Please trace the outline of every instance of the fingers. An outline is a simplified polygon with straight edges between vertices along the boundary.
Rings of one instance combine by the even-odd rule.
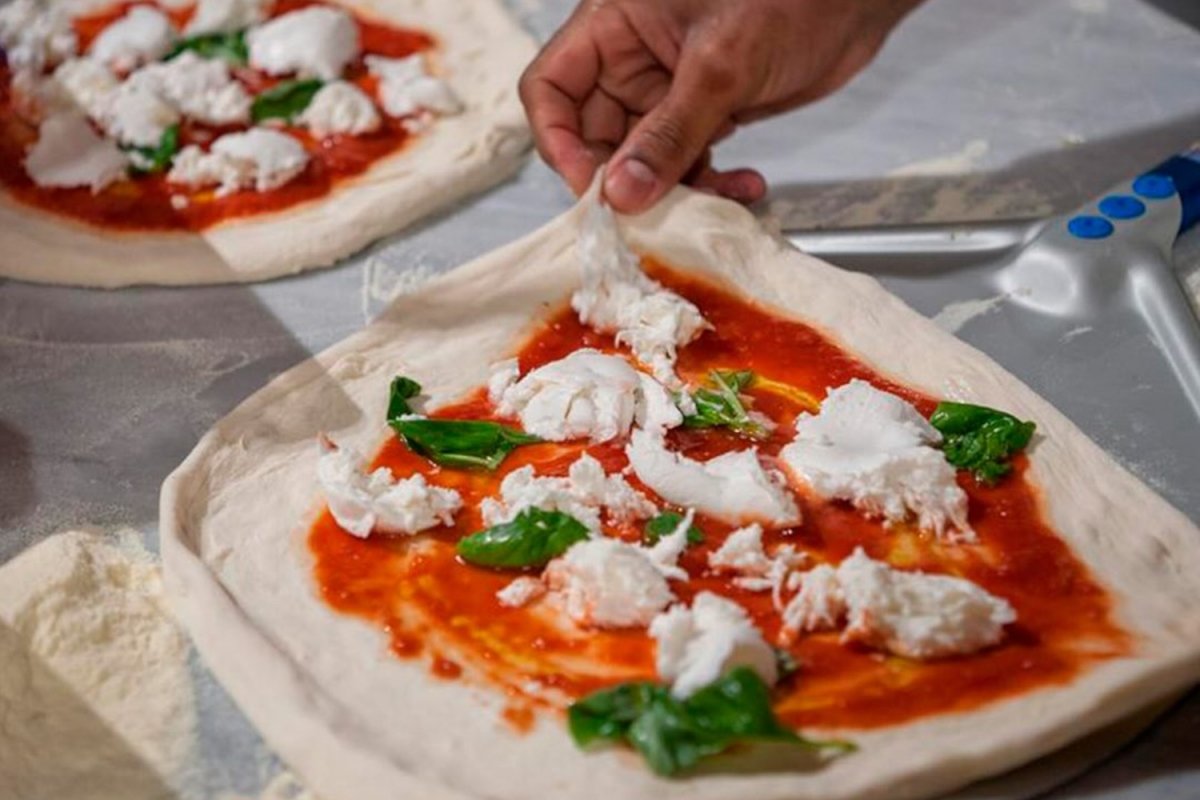
[[[766,195],[767,185],[762,174],[752,169],[738,169],[727,171],[718,171],[707,167],[687,182],[694,187],[703,191],[708,191],[743,204],[748,205],[759,201]]]
[[[584,141],[581,108],[597,84],[600,68],[599,57],[588,36],[569,26],[560,33],[526,71],[519,82],[520,96],[529,118],[537,149],[544,160],[564,178],[570,188],[578,195],[583,193],[590,183],[599,163]]]
[[[714,139],[727,128],[738,92],[737,72],[725,59],[711,53],[711,49],[700,47],[688,51],[681,60],[668,94],[633,129],[614,157],[605,179],[605,196],[614,208],[623,213],[638,213],[650,207],[681,179],[705,152]]]

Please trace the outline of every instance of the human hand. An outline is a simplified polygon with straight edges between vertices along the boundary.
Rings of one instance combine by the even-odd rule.
[[[584,0],[521,77],[520,91],[540,153],[578,195],[587,189],[599,165],[607,161],[604,196],[617,211],[633,214],[649,208],[679,181],[743,202],[755,202],[767,192],[764,178],[750,168],[719,172],[710,167],[711,147],[742,124],[786,111],[830,94],[845,84],[875,56],[890,31],[921,0]]]

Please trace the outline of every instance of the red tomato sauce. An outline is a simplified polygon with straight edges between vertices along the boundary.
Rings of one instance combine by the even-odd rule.
[[[1000,645],[971,656],[919,663],[839,642],[837,632],[800,636],[788,648],[801,669],[776,690],[776,713],[795,727],[862,729],[897,724],[928,715],[965,710],[1045,686],[1066,683],[1097,661],[1127,653],[1133,644],[1112,619],[1109,596],[1045,521],[1039,489],[1028,480],[1028,459],[1018,455],[1011,475],[990,488],[962,472],[958,481],[969,496],[970,521],[980,538],[976,545],[943,544],[907,525],[886,529],[845,504],[799,495],[804,518],[800,526],[765,533],[767,552],[783,542],[795,544],[817,561],[839,562],[858,546],[897,567],[966,577],[1012,603],[1019,617]],[[338,611],[370,620],[389,634],[397,657],[453,658],[465,677],[498,685],[515,700],[505,718],[526,719],[520,709],[546,705],[557,708],[586,693],[625,680],[655,678],[653,642],[644,630],[581,630],[536,604],[517,609],[502,607],[495,596],[516,574],[474,567],[455,558],[455,541],[481,528],[478,502],[496,493],[504,474],[531,463],[539,474],[562,475],[584,449],[614,472],[628,464],[621,445],[541,444],[518,449],[495,474],[442,469],[411,453],[397,438],[385,443],[373,464],[389,467],[398,478],[421,472],[433,483],[461,491],[465,505],[454,526],[416,537],[373,536],[364,541],[342,532],[326,510],[308,534],[316,583],[325,601]],[[827,389],[858,377],[905,397],[929,415],[937,401],[888,381],[807,325],[781,317],[706,282],[650,264],[652,275],[696,304],[715,327],[680,352],[679,370],[682,377],[698,382],[712,368],[752,368],[761,378],[748,392],[756,409],[775,419],[779,427],[759,450],[772,456],[793,437],[795,416],[820,401]],[[749,593],[707,570],[707,554],[718,548],[733,526],[700,515],[697,519],[706,541],[687,550],[680,561],[692,580],[670,584],[681,602],[706,589],[741,602],[773,644],[781,624],[768,592]],[[523,372],[585,346],[615,352],[613,340],[581,326],[570,309],[562,309],[538,329],[518,353]],[[718,430],[678,430],[668,434],[672,446],[699,460],[748,445],[744,440]],[[481,390],[436,415],[451,418],[495,418]],[[638,525],[607,531],[632,541],[641,537]],[[546,688],[558,689],[557,700],[546,700]],[[633,485],[655,496],[630,475]]]
[[[267,192],[249,190],[218,197],[214,188],[194,189],[168,183],[164,173],[114,183],[96,195],[87,187],[66,189],[39,187],[26,175],[23,163],[27,151],[37,139],[37,126],[17,113],[20,99],[13,90],[10,69],[0,62],[0,186],[21,203],[103,228],[133,231],[200,231],[228,220],[284,210],[329,195],[341,182],[365,172],[377,161],[400,151],[412,137],[400,120],[384,116],[380,130],[363,136],[334,136],[321,140],[312,137],[304,127],[279,128],[300,140],[311,158],[304,172],[283,186]],[[397,58],[436,48],[438,42],[426,32],[390,25],[346,8],[358,24],[363,53]],[[136,5],[148,4],[128,1],[101,12],[72,20],[82,53],[107,25]],[[204,146],[222,134],[244,129],[249,126],[214,127],[188,121],[181,124],[180,148],[192,143]],[[246,67],[233,68],[236,78],[255,94],[281,81]],[[376,98],[376,82],[359,58],[347,68],[344,78]],[[274,17],[317,3],[313,0],[277,0],[269,15]],[[184,26],[193,13],[193,6],[166,12],[178,29]]]

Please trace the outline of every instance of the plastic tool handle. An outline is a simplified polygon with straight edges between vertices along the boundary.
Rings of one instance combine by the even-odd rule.
[[[1139,178],[1137,182],[1160,183],[1166,178],[1178,194],[1182,209],[1182,216],[1179,231],[1180,235],[1200,221],[1200,146],[1172,157]]]

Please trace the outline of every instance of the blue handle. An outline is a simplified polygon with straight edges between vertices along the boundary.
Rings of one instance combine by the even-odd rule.
[[[1140,186],[1147,190],[1143,195],[1151,198],[1167,196],[1178,192],[1182,208],[1182,216],[1179,233],[1183,233],[1200,221],[1200,147],[1172,157],[1139,178],[1134,186],[1136,192]]]

